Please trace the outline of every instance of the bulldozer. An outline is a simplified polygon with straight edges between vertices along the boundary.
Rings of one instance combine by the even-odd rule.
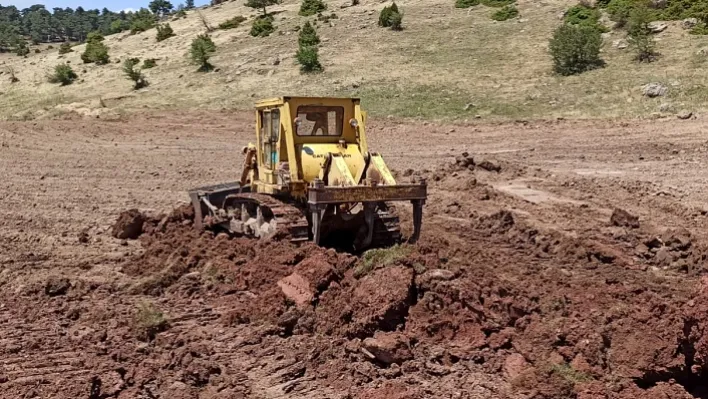
[[[358,251],[373,247],[383,247],[394,245],[402,240],[399,218],[392,209],[392,204],[401,201],[411,201],[413,214],[413,231],[408,241],[416,241],[420,236],[424,203],[427,197],[427,185],[423,179],[406,184],[397,183],[380,154],[369,149],[366,136],[366,112],[362,110],[359,98],[280,97],[258,101],[255,106],[256,141],[243,148],[244,166],[239,181],[192,189],[188,192],[195,212],[195,228],[224,229],[234,235],[258,238],[279,237],[297,243],[312,241],[318,245],[334,246]]]

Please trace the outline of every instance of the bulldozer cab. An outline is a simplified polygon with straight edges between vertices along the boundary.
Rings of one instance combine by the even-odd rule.
[[[256,104],[257,116],[257,176],[253,176],[252,182],[258,192],[273,194],[285,192],[289,195],[305,197],[307,185],[319,177],[319,173],[329,153],[342,153],[352,173],[363,168],[361,155],[366,151],[366,140],[364,130],[364,120],[365,114],[361,111],[359,99],[340,98],[283,97],[260,101]]]

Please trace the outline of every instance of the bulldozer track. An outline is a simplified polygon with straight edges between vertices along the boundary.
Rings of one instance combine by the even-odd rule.
[[[398,244],[401,240],[400,221],[398,216],[388,211],[378,210],[374,225],[374,230],[372,242],[374,247],[383,247]]]
[[[280,239],[288,239],[294,243],[299,243],[309,241],[309,224],[304,214],[298,207],[284,202],[268,195],[253,193],[232,194],[228,197],[237,200],[248,201],[257,203],[260,207],[268,207],[277,221],[277,232],[274,237]]]

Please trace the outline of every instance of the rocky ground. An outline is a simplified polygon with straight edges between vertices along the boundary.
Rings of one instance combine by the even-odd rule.
[[[430,185],[422,239],[416,244],[355,256],[309,245],[296,248],[285,242],[256,242],[193,230],[184,190],[194,186],[233,179],[241,162],[239,150],[251,137],[250,114],[178,114],[145,115],[112,122],[78,119],[0,124],[0,168],[3,172],[0,218],[0,397],[5,398],[531,398],[706,398],[705,370],[708,360],[705,263],[706,249],[703,165],[706,148],[701,121],[688,121],[680,126],[621,122],[595,124],[574,122],[460,126],[373,121],[370,132],[373,147],[382,152],[402,182],[413,175],[426,177]],[[398,206],[405,231],[410,232],[410,208]],[[299,296],[287,291],[299,286]]]

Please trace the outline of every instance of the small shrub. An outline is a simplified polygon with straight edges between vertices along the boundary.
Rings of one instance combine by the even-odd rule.
[[[216,47],[211,38],[206,34],[202,34],[193,40],[190,50],[190,56],[194,63],[199,64],[199,72],[206,72],[212,70],[213,66],[209,62],[210,57],[215,53]]]
[[[391,30],[399,31],[403,29],[402,24],[403,14],[400,12],[395,12],[397,13],[392,13],[389,17],[389,26]]]
[[[248,19],[242,16],[236,16],[218,25],[218,29],[226,30],[229,29],[237,28],[243,22],[247,20]]]
[[[173,21],[188,17],[187,16],[187,14],[185,10],[184,9],[180,9],[174,14]]]
[[[456,8],[469,8],[477,5],[480,4],[480,0],[456,0],[455,5]]]
[[[47,50],[51,50],[55,48],[54,47],[53,45],[48,45],[47,48]]]
[[[151,58],[149,59],[145,59],[143,63],[142,69],[150,69],[155,67],[156,65],[157,67],[156,59]]]
[[[60,64],[55,66],[54,73],[49,76],[49,83],[59,83],[63,86],[69,85],[75,81],[78,77],[77,75],[69,65],[65,64]]]
[[[601,31],[606,31],[607,29],[599,23],[601,15],[597,9],[592,8],[579,4],[570,8],[566,13],[564,20],[566,23],[574,25],[590,26]]]
[[[481,0],[482,4],[488,7],[495,7],[497,8],[502,7],[513,4],[516,0]]]
[[[262,16],[267,16],[268,14],[267,10],[267,6],[278,4],[279,4],[281,0],[247,0],[245,4],[248,8],[249,7],[262,10]]]
[[[27,44],[24,40],[22,40],[17,43],[15,50],[15,54],[22,57],[27,56],[30,52],[30,50]]]
[[[39,48],[35,48],[34,51],[35,54],[37,54],[41,53],[41,50]]]
[[[315,46],[320,43],[320,39],[311,23],[307,21],[300,30],[298,39],[299,47]]]
[[[627,23],[629,19],[631,13],[634,7],[638,0],[612,0],[606,5],[606,10],[609,15],[610,20],[614,22],[616,28],[620,28],[624,27]]]
[[[316,46],[306,46],[299,48],[296,54],[296,58],[300,66],[301,71],[305,73],[320,72],[324,69],[323,68],[319,61],[318,56],[318,50]]]
[[[394,1],[390,7],[384,7],[380,13],[378,22],[379,26],[384,27],[388,27],[394,30],[402,30],[402,21],[403,15],[399,8]]]
[[[628,44],[637,52],[636,59],[640,62],[652,62],[656,57],[654,40],[652,36],[651,29],[649,28],[650,16],[646,5],[639,5],[632,9],[628,24]]]
[[[334,13],[329,14],[331,15],[325,15],[321,13],[319,13],[316,20],[326,23],[330,22],[330,20],[334,20],[338,19],[338,16]]]
[[[7,66],[6,69],[9,75],[9,82],[11,83],[15,83],[19,82],[19,80],[16,76],[16,72],[14,68],[10,66]]]
[[[60,55],[69,53],[73,51],[71,43],[67,42],[65,42],[61,44],[58,51]]]
[[[161,24],[157,25],[156,30],[157,30],[156,37],[157,42],[160,42],[169,38],[175,36],[174,32],[169,23],[165,23],[167,24]]]
[[[127,78],[134,82],[134,90],[138,90],[142,88],[147,87],[149,84],[145,77],[142,73],[140,69],[135,68],[139,62],[139,59],[133,58],[126,60],[123,65],[123,71]]]
[[[593,380],[593,377],[583,372],[579,371],[575,369],[570,365],[566,364],[554,364],[550,366],[550,372],[559,376],[570,383],[574,385],[575,384],[589,382]]]
[[[354,277],[358,279],[366,275],[376,268],[384,267],[397,261],[409,255],[411,251],[410,247],[397,245],[389,248],[377,249],[372,249],[365,252],[362,257],[361,264],[354,269]]]
[[[708,25],[704,24],[700,23],[702,24],[698,24],[692,28],[689,32],[690,34],[697,35],[708,35]]]
[[[513,6],[505,6],[493,13],[491,17],[493,20],[500,21],[505,21],[517,17],[519,13],[517,7]]]
[[[310,16],[315,15],[324,11],[327,9],[327,5],[321,0],[302,0],[301,5],[299,12],[299,15],[304,16]]]
[[[250,31],[250,35],[254,37],[267,37],[276,30],[273,24],[273,16],[261,16],[253,20],[252,27]]]
[[[130,30],[131,34],[135,34],[139,33],[144,32],[154,27],[156,23],[156,19],[155,15],[148,10],[143,8],[136,12],[133,16],[130,23]]]
[[[109,62],[108,47],[103,42],[104,38],[99,32],[93,32],[88,34],[86,48],[81,57],[84,63],[95,63],[99,65],[107,64]]]
[[[563,76],[577,74],[604,66],[604,64],[599,55],[602,42],[601,34],[594,26],[564,24],[555,30],[552,40],[550,40],[549,47],[553,60],[555,72]]]
[[[394,1],[391,6],[385,6],[381,11],[379,16],[378,25],[382,27],[390,27],[390,18],[393,13],[399,13],[399,8]]]
[[[152,304],[148,303],[143,303],[138,306],[134,321],[134,327],[137,337],[142,340],[149,341],[153,340],[158,333],[165,331],[169,328],[169,322],[163,313]]]

